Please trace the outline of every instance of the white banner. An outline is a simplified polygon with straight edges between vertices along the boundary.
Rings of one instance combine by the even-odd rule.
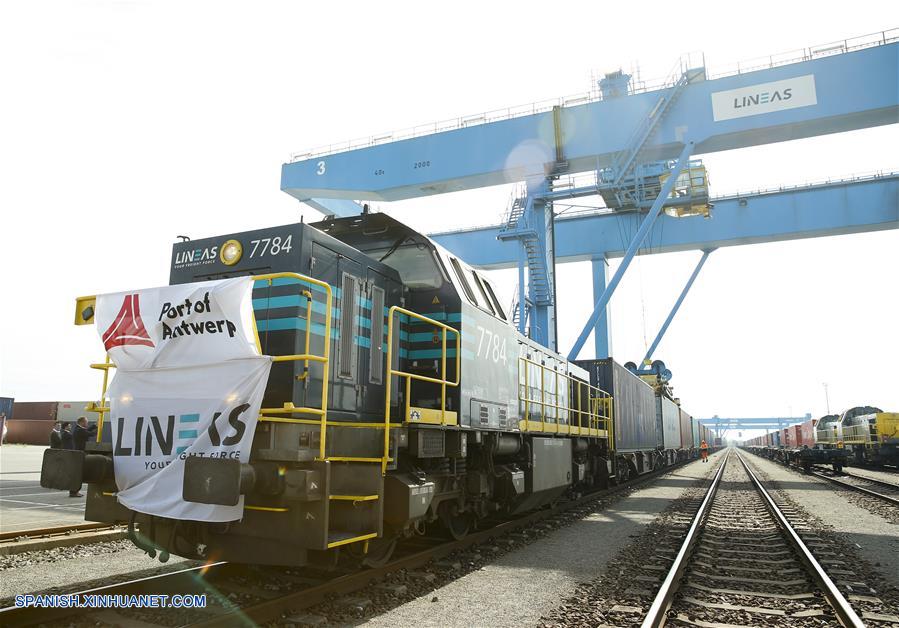
[[[96,325],[107,352],[120,370],[212,363],[260,355],[256,345],[252,314],[252,279],[247,276],[225,280],[186,284],[99,295],[96,304]]]
[[[736,89],[711,93],[714,121],[721,121],[808,106],[817,104],[814,74],[810,74],[777,81],[753,85]]]
[[[185,460],[190,456],[216,457],[248,461],[262,398],[268,378],[271,362],[267,356],[200,366],[176,367],[117,372],[110,388],[111,430],[118,501],[130,509],[148,514],[179,519],[224,522],[242,519],[243,496],[235,507],[184,502],[182,496]]]
[[[117,369],[109,389],[111,434],[118,502],[137,512],[178,519],[223,522],[242,519],[243,497],[235,507],[184,502],[182,495],[185,461],[190,455],[248,461],[272,359],[258,353],[252,307],[252,278],[240,278],[154,288],[97,296],[96,322],[101,339]]]

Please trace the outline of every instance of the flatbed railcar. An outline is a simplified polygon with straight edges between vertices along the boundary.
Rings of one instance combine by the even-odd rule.
[[[802,423],[775,430],[745,441],[743,447],[759,455],[784,464],[798,466],[807,471],[814,465],[831,465],[835,471],[840,471],[847,463],[847,451],[830,441],[827,436],[839,415],[829,415],[818,419],[811,419]]]
[[[899,413],[887,412],[872,406],[855,406],[839,414],[832,414],[778,430],[747,440],[743,446],[770,459],[810,469],[815,464],[831,465],[838,472],[846,465],[865,466],[899,466]]]

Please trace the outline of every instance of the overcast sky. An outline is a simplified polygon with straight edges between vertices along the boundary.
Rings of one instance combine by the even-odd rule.
[[[72,326],[74,296],[166,284],[171,244],[179,234],[203,237],[315,218],[316,214],[279,190],[280,163],[301,149],[446,118],[587,91],[592,72],[639,68],[643,79],[663,76],[682,52],[702,51],[711,70],[744,60],[899,26],[899,13],[882,2],[855,1],[851,11],[815,11],[796,3],[758,1],[738,11],[730,3],[698,3],[672,10],[671,3],[432,3],[67,1],[4,1],[0,6],[0,194],[2,298],[0,336],[0,394],[23,400],[89,399],[99,392],[99,377],[86,366],[103,355],[94,329]],[[899,388],[896,384],[899,231],[718,250],[711,258],[656,355],[667,362],[685,407],[696,416],[776,416],[826,413],[825,381],[832,412],[863,403],[899,411]],[[863,131],[704,156],[714,194],[804,182],[875,170],[898,170],[899,124]],[[700,254],[693,252],[638,258],[612,301],[613,349],[618,361],[639,360]],[[490,222],[505,210],[508,189],[493,189],[375,206],[425,231]],[[577,335],[591,307],[589,263],[559,266],[560,338],[565,350]]]

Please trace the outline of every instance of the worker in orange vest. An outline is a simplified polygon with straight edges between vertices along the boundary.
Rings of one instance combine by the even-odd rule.
[[[708,446],[707,442],[703,439],[700,445],[700,454],[701,458],[704,463],[708,462]]]

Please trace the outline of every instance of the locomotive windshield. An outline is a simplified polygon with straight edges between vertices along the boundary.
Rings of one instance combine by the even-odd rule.
[[[441,288],[444,282],[442,270],[437,261],[433,250],[420,243],[413,242],[394,247],[367,251],[368,255],[394,268],[399,272],[403,282],[410,288],[435,289]]]

